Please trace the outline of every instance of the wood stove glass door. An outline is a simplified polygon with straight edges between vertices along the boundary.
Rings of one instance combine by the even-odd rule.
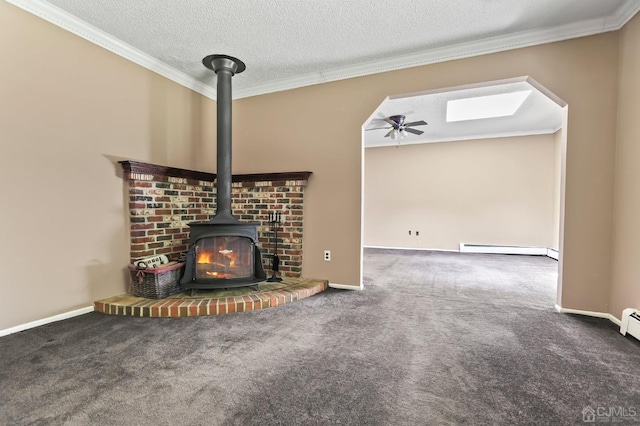
[[[241,237],[219,236],[201,238],[195,245],[196,275],[196,280],[205,279],[227,279],[250,278],[254,278],[254,252],[253,243],[250,238]]]

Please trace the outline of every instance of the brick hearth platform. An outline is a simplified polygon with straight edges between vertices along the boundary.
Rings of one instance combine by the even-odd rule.
[[[193,296],[190,292],[179,293],[164,299],[148,299],[125,294],[93,302],[95,311],[113,315],[144,317],[162,317],[166,318],[194,316],[206,316],[249,311],[274,307],[306,298],[328,289],[328,281],[297,278],[285,278],[283,282],[275,283],[260,283],[258,291],[249,287],[229,290],[197,290]]]

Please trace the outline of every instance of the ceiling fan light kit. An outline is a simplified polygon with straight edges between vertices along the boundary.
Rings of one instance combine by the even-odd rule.
[[[389,137],[393,140],[404,139],[408,134],[406,130],[404,129],[399,130],[395,129],[391,129],[389,133],[390,133]]]
[[[422,120],[406,123],[406,116],[402,115],[392,115],[383,119],[389,126],[367,129],[365,130],[378,130],[382,129],[389,130],[385,137],[389,137],[394,140],[404,139],[410,133],[417,135],[421,135],[425,132],[412,128],[414,126],[421,126],[429,124]]]

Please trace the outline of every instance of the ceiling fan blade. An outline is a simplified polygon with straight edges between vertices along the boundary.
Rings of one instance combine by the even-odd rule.
[[[373,130],[388,129],[391,127],[386,126],[385,127],[369,128],[364,130],[366,131]]]
[[[389,117],[385,117],[383,120],[389,124],[393,127],[397,127],[398,125],[398,123],[397,123],[390,118]]]
[[[418,135],[420,135],[424,133],[423,131],[418,130],[410,128],[407,128],[405,127],[404,131]]]
[[[392,129],[383,137],[391,137],[389,136],[393,133],[394,129]]]
[[[405,123],[405,127],[410,126],[416,126],[425,125],[429,124],[422,120],[413,122],[407,123]]]

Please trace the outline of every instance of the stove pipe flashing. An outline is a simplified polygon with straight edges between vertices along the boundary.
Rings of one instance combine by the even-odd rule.
[[[243,72],[246,68],[245,64],[237,58],[225,55],[209,55],[203,59],[203,65],[217,74],[217,164],[216,177],[217,205],[216,214],[209,222],[213,224],[235,224],[240,222],[232,214],[231,200],[232,184],[232,154],[231,150],[232,138],[232,93],[231,80],[234,75]]]

